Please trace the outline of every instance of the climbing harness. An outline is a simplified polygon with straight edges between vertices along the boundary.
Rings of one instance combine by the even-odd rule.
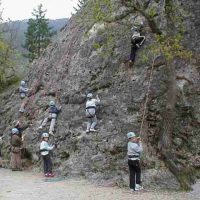
[[[151,68],[149,79],[148,84],[146,95],[145,95],[146,97],[144,105],[144,111],[143,109],[142,119],[140,127],[139,136],[141,135],[145,119],[146,119],[146,115],[147,105],[149,98],[150,89],[153,76],[153,72],[155,60],[156,59],[154,55],[153,62]]]
[[[87,114],[86,115],[87,118],[93,118],[95,116],[96,112],[96,107],[94,106],[88,106],[86,109],[86,114],[87,112],[89,115],[88,117]],[[89,112],[89,109],[94,109],[95,111],[93,114]]]

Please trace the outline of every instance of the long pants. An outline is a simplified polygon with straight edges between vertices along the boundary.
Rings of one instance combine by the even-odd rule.
[[[44,174],[51,173],[52,173],[52,163],[50,155],[49,154],[41,157],[43,157],[43,164],[44,170]]]
[[[97,119],[96,114],[94,117],[88,118],[87,126],[87,130],[94,129],[97,124]]]
[[[48,114],[50,115],[46,117],[42,123],[41,127],[42,126],[43,127],[44,125],[45,127],[47,123],[50,119],[51,121],[49,131],[50,132],[54,132],[54,129],[56,121],[57,114]]]
[[[144,42],[145,38],[144,36],[139,36],[141,37],[138,37],[132,40],[131,52],[130,57],[130,59],[133,63],[135,60],[136,52],[138,49],[142,44]],[[138,44],[139,46],[139,47],[137,46]]]
[[[86,116],[88,120],[87,125],[87,129],[89,132],[90,129],[94,129],[97,124],[97,118],[95,114],[96,110],[95,108],[88,108],[90,109],[86,109]]]
[[[21,170],[22,168],[22,163],[21,154],[21,150],[18,152],[11,152],[11,163],[10,161],[11,167],[12,169]]]
[[[141,184],[141,170],[139,160],[128,160],[129,169],[130,175],[130,188],[135,190],[135,184]]]
[[[25,97],[22,102],[20,108],[21,109],[18,111],[23,112],[25,111],[25,108],[28,102],[28,97]]]

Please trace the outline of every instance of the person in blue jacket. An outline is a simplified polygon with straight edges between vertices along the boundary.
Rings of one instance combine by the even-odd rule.
[[[49,131],[50,136],[51,135],[54,135],[54,129],[56,121],[57,116],[58,114],[61,110],[61,106],[58,108],[55,103],[54,101],[50,101],[49,106],[50,106],[49,108],[49,112],[47,118],[46,116],[40,127],[38,128],[41,129],[45,126],[46,126],[47,123],[50,119],[51,121]]]

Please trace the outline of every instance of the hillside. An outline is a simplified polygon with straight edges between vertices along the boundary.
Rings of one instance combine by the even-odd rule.
[[[14,69],[15,76],[18,77],[24,77],[27,71],[28,65],[28,59],[23,55],[28,53],[25,48],[22,47],[25,43],[25,33],[27,29],[28,25],[28,23],[27,25],[28,20],[24,20],[22,21],[12,21],[8,23],[6,23],[0,24],[0,32],[3,32],[2,37],[4,37],[9,44],[11,44],[13,50],[13,54],[10,59],[11,59],[12,71],[5,69],[6,74],[5,77],[9,77],[13,76],[13,71]],[[49,20],[49,25],[55,32],[55,33],[60,31],[60,29],[67,25],[67,23],[68,19],[58,19],[54,20]],[[6,78],[6,82],[8,82],[13,81],[8,78]],[[52,41],[54,36],[55,38],[56,34],[52,37]]]
[[[20,21],[13,21],[3,24],[2,25],[2,26],[6,26],[12,30],[15,34],[15,45],[16,49],[23,52],[24,50],[22,46],[24,45],[25,39],[25,34],[24,34],[26,31],[28,26],[27,22],[29,21],[27,20],[24,20]],[[54,31],[59,32],[61,28],[65,26],[67,23],[68,19],[66,18],[62,19],[49,20],[49,26],[53,28]],[[9,38],[10,37],[8,33],[6,33],[5,38]]]
[[[23,124],[28,124],[29,128],[25,132],[25,144],[26,152],[25,157],[31,160],[36,168],[40,167],[39,152],[38,147],[41,133],[38,129],[43,119],[50,100],[54,100],[63,106],[57,120],[55,137],[51,137],[51,142],[58,144],[53,156],[54,168],[59,174],[67,176],[80,176],[97,181],[110,180],[119,185],[128,185],[127,146],[126,133],[132,130],[138,134],[144,118],[144,124],[140,134],[144,145],[144,153],[142,158],[143,182],[145,186],[151,187],[175,189],[189,189],[199,175],[200,161],[200,136],[199,132],[200,118],[200,95],[199,56],[200,50],[199,19],[200,1],[192,0],[159,1],[155,0],[149,1],[138,1],[137,6],[132,1],[115,1],[99,0],[94,4],[88,1],[79,12],[70,19],[68,26],[63,29],[49,46],[41,57],[30,65],[26,79],[33,92],[29,98],[25,114],[20,116],[18,112],[21,103],[18,93],[18,86],[13,86],[0,95],[1,114],[0,119],[0,133],[3,134],[2,154],[4,158],[9,158],[9,134],[13,120],[20,119]],[[99,95],[101,102],[97,115],[98,119],[98,132],[86,135],[85,100],[86,92],[92,92]],[[131,26],[143,23],[143,33],[147,37],[144,45],[138,50],[135,63],[131,65],[127,63],[130,54],[131,42]],[[110,4],[102,6],[101,2]],[[177,30],[180,24],[181,31]],[[48,131],[47,127],[42,131]],[[144,109],[146,113],[143,118]]]

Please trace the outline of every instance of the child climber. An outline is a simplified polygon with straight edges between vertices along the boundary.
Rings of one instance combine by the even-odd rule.
[[[19,110],[19,112],[24,113],[25,111],[25,107],[28,102],[28,93],[32,90],[28,88],[27,87],[25,81],[22,80],[20,84],[19,90],[20,98],[23,99],[21,106]]]
[[[140,155],[143,150],[142,144],[140,138],[136,136],[134,132],[129,132],[127,135],[129,141],[128,142],[128,162],[130,174],[130,187],[131,191],[137,191],[143,189],[143,188],[141,185],[141,176],[140,159]]]
[[[92,93],[88,93],[87,95],[86,110],[85,109],[86,113],[86,116],[88,120],[87,125],[86,133],[92,132],[96,132],[95,127],[97,124],[96,109],[97,105],[101,104],[100,103],[100,100],[97,94],[96,98],[97,99],[93,98],[93,94]]]
[[[54,129],[58,113],[61,111],[61,106],[59,107],[56,106],[55,101],[50,101],[49,106],[49,110],[48,114],[43,121],[40,127],[38,128],[41,129],[45,126],[46,126],[47,123],[50,119],[51,121],[49,130],[49,134],[54,136]]]
[[[43,133],[42,136],[42,141],[40,145],[40,151],[43,159],[44,169],[44,173],[45,177],[54,177],[53,173],[52,172],[52,163],[50,155],[50,151],[53,150],[54,146],[53,144],[53,146],[48,144],[49,136],[49,134],[47,133]]]

